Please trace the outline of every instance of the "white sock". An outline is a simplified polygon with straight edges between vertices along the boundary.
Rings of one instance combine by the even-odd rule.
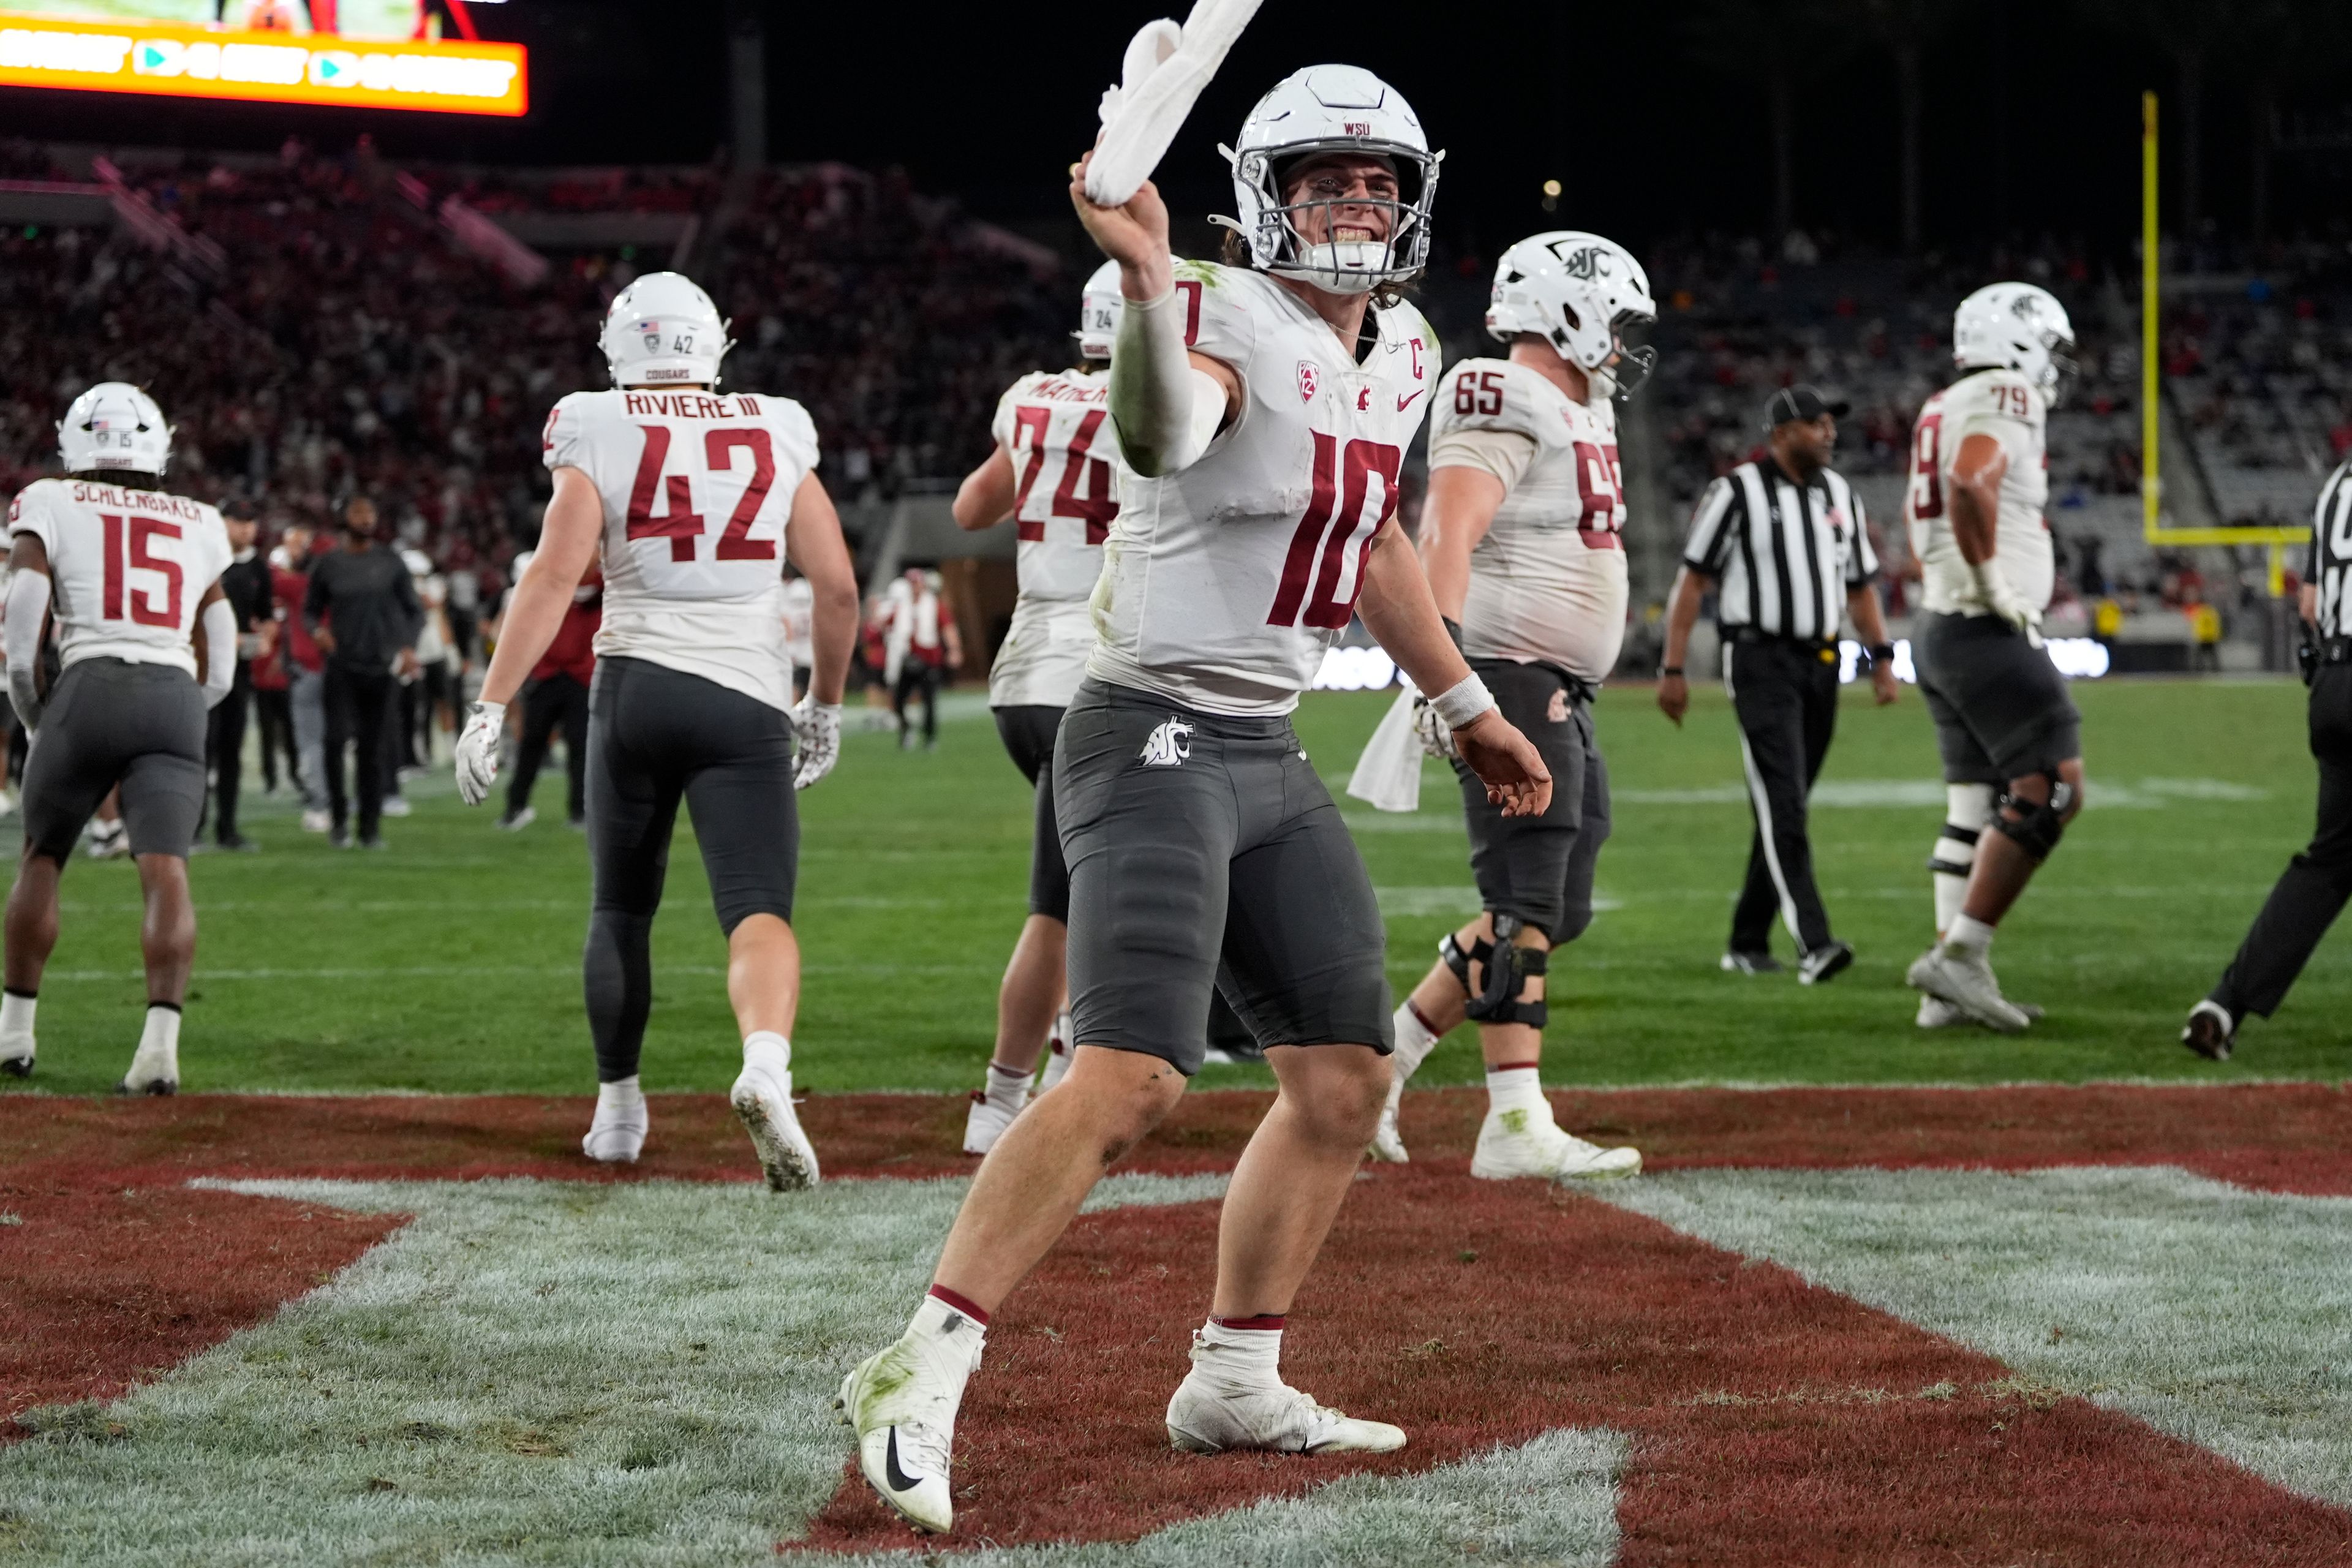
[[[788,1076],[791,1058],[790,1042],[783,1035],[772,1031],[756,1031],[745,1037],[743,1044],[744,1063],[747,1068],[757,1068],[781,1079]]]
[[[1243,1328],[1222,1323],[1212,1316],[1194,1335],[1192,1361],[1197,1373],[1217,1391],[1230,1394],[1246,1394],[1281,1386],[1279,1361],[1282,1328]]]
[[[643,1123],[646,1119],[646,1107],[638,1075],[633,1075],[624,1079],[600,1083],[598,1089],[596,1120],[607,1121],[607,1111],[614,1113],[610,1120],[625,1122]]]
[[[1000,1110],[1017,1112],[1024,1105],[1034,1073],[1016,1073],[1003,1068],[992,1061],[987,1068],[984,1098],[986,1102]]]
[[[29,1054],[34,1041],[37,997],[10,990],[0,994],[0,1055],[15,1057]],[[13,1050],[8,1047],[22,1046],[24,1050]]]
[[[177,1047],[183,1016],[178,1008],[164,1005],[151,1005],[147,1010],[142,1037],[134,1057],[133,1069],[147,1079],[177,1079]]]
[[[1930,861],[1959,868],[1957,873],[1937,871],[1932,874],[1936,929],[1939,941],[1948,932],[1953,919],[1959,913],[1980,837],[1994,812],[1995,793],[1992,786],[1980,784],[1948,784],[1948,821],[1931,853]]]
[[[1490,1104],[1489,1115],[1500,1115],[1510,1110],[1520,1110],[1537,1113],[1546,1120],[1550,1119],[1550,1109],[1541,1091],[1538,1068],[1531,1066],[1501,1069],[1489,1069],[1485,1076]]]
[[[1944,945],[1948,951],[1965,956],[1981,957],[1985,954],[1994,935],[1995,927],[1962,913],[1954,916],[1944,939]]]
[[[984,1344],[985,1324],[980,1319],[933,1294],[926,1294],[908,1325],[906,1337],[919,1339],[962,1352],[972,1365],[977,1365]]]
[[[1392,1061],[1393,1073],[1401,1080],[1407,1080],[1417,1072],[1440,1038],[1424,1025],[1409,1000],[1398,1006],[1391,1018],[1395,1047]]]

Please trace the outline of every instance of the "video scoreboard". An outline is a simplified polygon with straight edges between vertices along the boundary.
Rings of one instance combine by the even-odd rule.
[[[528,54],[522,46],[478,38],[467,0],[52,0],[36,9],[0,6],[0,86],[520,117],[528,110]],[[461,37],[441,37],[452,23]]]

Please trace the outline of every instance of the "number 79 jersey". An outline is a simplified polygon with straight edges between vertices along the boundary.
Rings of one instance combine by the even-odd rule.
[[[611,390],[567,395],[551,413],[544,439],[546,467],[579,468],[595,486],[603,501],[604,612],[594,647],[600,657],[630,657],[694,674],[787,711],[793,705],[791,660],[784,642],[782,571],[786,525],[794,494],[819,460],[813,421],[796,402],[765,395]]]
[[[1197,461],[1176,474],[1147,479],[1121,468],[1118,515],[1111,526],[1094,605],[1097,640],[1087,672],[1112,684],[1151,692],[1202,712],[1236,715],[1286,714],[1316,675],[1326,649],[1346,631],[1361,589],[1365,546],[1396,510],[1402,458],[1425,415],[1441,366],[1436,335],[1410,304],[1370,308],[1365,331],[1373,339],[1360,359],[1348,351],[1331,327],[1282,284],[1249,269],[1180,260],[1175,279],[1190,346],[1234,368],[1244,384],[1242,409]]]
[[[52,608],[64,668],[93,657],[174,666],[194,677],[196,667],[190,637],[201,599],[234,558],[222,519],[215,507],[165,492],[68,479],[47,479],[27,487],[11,503],[10,531],[40,538],[47,553],[52,583]]]
[[[1990,614],[1950,528],[1949,503],[1952,470],[1967,437],[1983,434],[1999,443],[2008,462],[1998,493],[1994,565],[2011,588],[2037,610],[2047,606],[2054,584],[2054,552],[2043,513],[2047,500],[2046,401],[2027,377],[2008,369],[1985,369],[1969,374],[1926,400],[1915,423],[1905,504],[1907,536],[1923,573],[1922,607],[1931,614]]]

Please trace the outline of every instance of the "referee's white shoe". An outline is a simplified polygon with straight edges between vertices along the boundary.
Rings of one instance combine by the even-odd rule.
[[[2001,1033],[2021,1033],[2033,1022],[2024,1010],[2004,998],[1988,961],[1981,953],[1958,953],[1940,942],[1915,961],[1906,974],[1906,984],[1952,1005],[1969,1019]]]

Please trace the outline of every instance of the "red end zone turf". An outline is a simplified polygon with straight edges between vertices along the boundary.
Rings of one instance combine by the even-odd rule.
[[[1415,1438],[1405,1455],[1351,1462],[1181,1458],[1166,1451],[1157,1407],[1208,1294],[1214,1205],[1121,1211],[1085,1218],[1001,1316],[960,1433],[960,1542],[1133,1537],[1179,1520],[1308,1488],[1347,1469],[1415,1470],[1559,1426],[1609,1426],[1633,1439],[1620,1507],[1627,1563],[2352,1563],[2352,1516],[2298,1499],[2193,1447],[2079,1400],[2006,1387],[2000,1364],[1766,1265],[1752,1265],[1632,1214],[1535,1184],[1472,1184],[1463,1172],[1484,1096],[1465,1089],[1408,1096],[1404,1128],[1417,1163],[1380,1169],[1349,1206],[1297,1315],[1290,1364],[1318,1396],[1406,1423]],[[0,1416],[45,1401],[108,1396],[246,1326],[358,1256],[399,1222],[184,1187],[194,1175],[436,1179],[504,1174],[614,1180],[576,1155],[584,1100],[204,1097],[124,1102],[0,1098]],[[1556,1095],[1564,1126],[1642,1146],[1653,1166],[1994,1166],[2168,1163],[2252,1187],[2352,1194],[2352,1095],[2323,1087],[2095,1088],[1579,1091]],[[962,1098],[879,1095],[814,1098],[803,1111],[832,1177],[908,1177],[958,1171]],[[629,1176],[747,1181],[753,1172],[741,1135],[719,1097],[656,1097],[648,1159]],[[1266,1096],[1196,1093],[1129,1164],[1180,1173],[1229,1167]],[[907,1544],[906,1532],[849,1482],[811,1527],[818,1551]]]

